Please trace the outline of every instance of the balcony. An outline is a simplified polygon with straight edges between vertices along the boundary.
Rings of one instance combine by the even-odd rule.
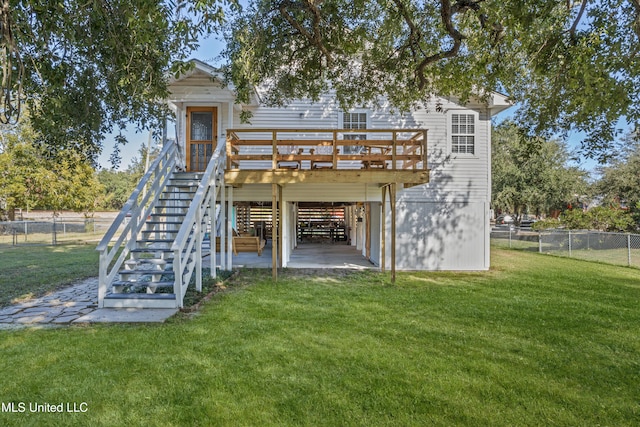
[[[323,129],[230,129],[227,132],[225,181],[231,185],[253,184],[332,183],[402,183],[406,185],[418,185],[429,181],[426,152],[427,148],[427,129],[361,129],[355,130]]]

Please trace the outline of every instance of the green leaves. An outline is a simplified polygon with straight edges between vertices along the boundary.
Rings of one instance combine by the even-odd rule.
[[[8,59],[1,61],[3,89],[0,93],[5,102],[4,113],[15,119],[18,113],[6,106],[16,104],[16,97],[28,104],[33,125],[41,134],[41,142],[54,151],[74,148],[90,161],[101,151],[105,134],[131,123],[142,129],[157,127],[169,113],[162,102],[167,97],[166,76],[174,63],[184,62],[197,45],[200,36],[216,29],[224,18],[224,5],[237,5],[236,1],[217,0],[162,2],[143,0],[77,1],[24,0],[8,6],[8,0],[2,0],[6,7],[0,10],[0,18],[9,23],[0,34],[0,53],[4,48]],[[21,64],[20,73],[16,72],[16,66]]]
[[[577,130],[585,133],[584,153],[603,160],[610,153],[611,143],[618,135],[616,123],[622,117],[633,123],[640,123],[640,86],[640,43],[638,29],[640,10],[637,0],[615,0],[607,2],[560,2],[556,0],[536,0],[524,2],[513,0],[419,2],[407,0],[347,1],[343,0],[307,1],[253,0],[245,12],[234,16],[226,29],[227,50],[223,54],[230,61],[227,75],[239,91],[239,100],[246,102],[254,85],[261,85],[266,103],[280,105],[296,98],[316,99],[327,89],[333,90],[342,107],[376,104],[383,94],[396,109],[405,110],[433,95],[455,96],[463,101],[495,90],[503,92],[521,106],[518,118],[533,134],[545,136]]]
[[[548,213],[552,210],[563,210],[567,203],[575,200],[586,190],[585,172],[575,167],[568,166],[569,154],[564,146],[556,141],[528,137],[524,131],[511,122],[506,122],[495,127],[492,137],[492,208],[519,215],[523,213],[537,214]]]
[[[44,208],[56,211],[67,210],[82,212],[93,212],[103,191],[103,187],[96,179],[94,170],[76,149],[60,149],[53,152],[36,143],[38,135],[27,123],[27,116],[10,132],[3,128],[3,137],[7,142],[4,151],[0,153],[0,199],[5,199],[8,209],[17,208]]]

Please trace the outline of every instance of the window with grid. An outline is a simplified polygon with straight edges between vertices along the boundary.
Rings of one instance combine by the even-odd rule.
[[[475,154],[475,115],[471,114],[451,114],[451,149],[452,153],[471,154]]]
[[[367,129],[367,112],[345,113],[343,115],[343,129]],[[348,133],[344,135],[343,139],[360,140],[366,140],[367,137],[366,133],[358,134],[360,133]],[[354,146],[344,146],[344,154],[358,154],[362,151],[362,147]]]

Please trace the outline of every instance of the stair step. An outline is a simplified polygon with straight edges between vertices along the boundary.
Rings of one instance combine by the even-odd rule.
[[[163,234],[176,234],[180,231],[178,229],[174,230],[162,230],[152,229],[150,230],[140,230],[140,233],[150,234],[154,233]]]
[[[157,201],[164,202],[191,202],[193,199],[185,197],[174,197],[160,196]],[[188,194],[186,193],[175,193],[171,192],[173,193],[166,193],[169,195],[174,195],[179,196],[183,194]]]
[[[118,274],[123,275],[173,275],[174,273],[173,269],[164,270],[144,269],[134,269],[130,270],[122,270],[118,271]],[[139,283],[141,282],[136,282]]]
[[[195,187],[199,186],[200,182],[199,180],[191,180],[183,179],[185,180],[177,179],[173,179],[168,185],[167,183],[167,187],[182,188],[188,188]]]
[[[181,225],[182,223],[182,221],[147,221],[146,224],[153,225],[164,225],[162,224],[171,225]]]
[[[131,249],[131,251],[129,252],[136,253],[151,253],[158,252],[169,253],[173,253],[173,250],[169,248],[158,248],[143,247],[139,248]]]
[[[186,212],[184,213],[171,213],[161,212],[151,213],[151,217],[182,217],[186,216]]]
[[[175,281],[170,281],[146,282],[135,282],[123,280],[117,280],[112,283],[112,286],[151,286],[163,288],[172,287]]]
[[[176,294],[171,293],[155,294],[157,293],[147,294],[143,293],[139,294],[119,294],[107,294],[104,299],[103,303],[105,308],[147,308],[151,309],[156,308],[177,308]]]

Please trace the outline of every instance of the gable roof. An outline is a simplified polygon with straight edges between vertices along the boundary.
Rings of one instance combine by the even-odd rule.
[[[228,91],[234,93],[234,88],[231,83],[227,83],[221,70],[198,59],[193,58],[189,60],[194,66],[187,72],[176,77],[172,75],[168,82],[169,86],[173,84],[178,83],[191,77],[207,77],[226,87]],[[492,116],[497,114],[513,106],[513,104],[506,95],[492,91],[487,101],[489,110]],[[246,106],[257,106],[260,102],[260,95],[254,87],[254,96],[251,102]]]

